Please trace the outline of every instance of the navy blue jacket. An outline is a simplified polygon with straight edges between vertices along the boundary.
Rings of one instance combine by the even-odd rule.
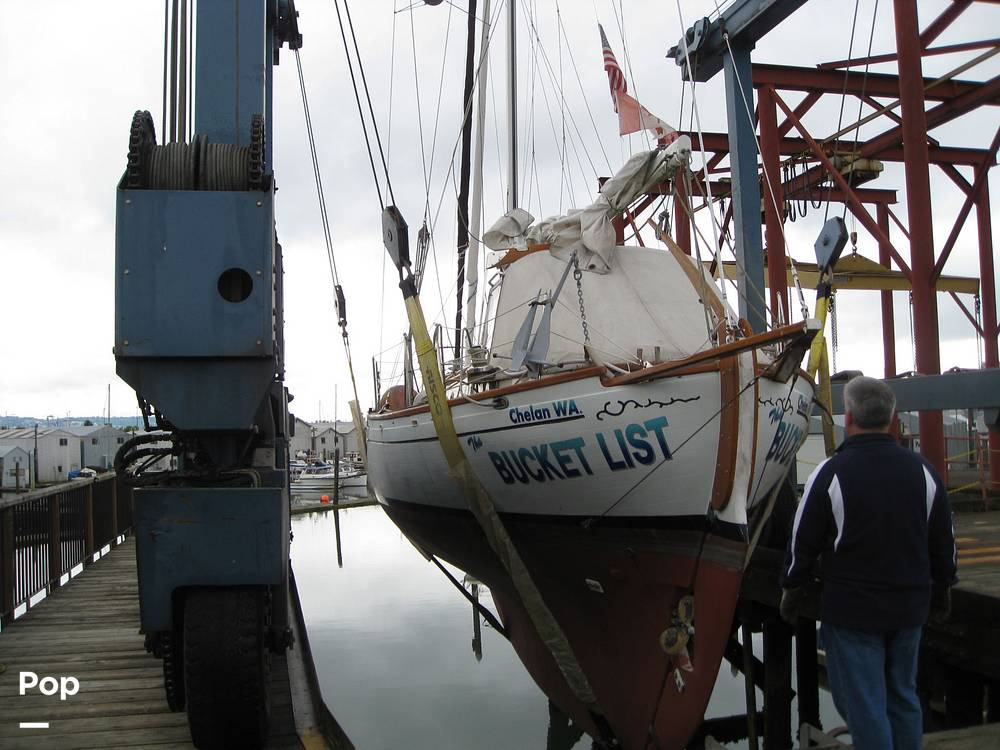
[[[782,584],[783,588],[801,587],[817,575],[823,580],[821,607],[823,621],[839,627],[878,632],[925,625],[929,612],[931,582],[951,586],[956,580],[957,559],[948,493],[932,466],[918,454],[899,446],[891,435],[884,433],[864,433],[848,437],[833,456],[821,463],[809,477],[795,517]]]

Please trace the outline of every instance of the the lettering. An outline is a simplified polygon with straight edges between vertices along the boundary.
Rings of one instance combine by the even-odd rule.
[[[19,675],[19,693],[23,696],[31,689],[37,687],[39,692],[46,696],[52,696],[58,693],[60,700],[64,701],[69,697],[77,694],[80,687],[78,678],[71,676],[47,676],[40,678],[38,674],[30,671],[21,671]]]
[[[532,446],[532,450],[537,461],[541,469],[549,480],[566,478],[560,472],[550,461],[548,457],[549,448],[548,443],[536,446]]]
[[[588,446],[586,439],[578,436],[558,441],[522,446],[513,449],[486,452],[500,480],[507,484],[524,484],[560,481],[595,475],[592,459],[596,451]],[[613,472],[632,470],[638,465],[647,466],[655,464],[659,460],[671,460],[672,456],[666,437],[667,419],[663,416],[595,433],[594,438],[605,465]],[[579,412],[572,400],[552,403],[555,412],[555,404],[562,404],[558,411],[569,416]],[[772,447],[772,454],[783,448],[776,443]]]
[[[541,470],[533,471],[528,464],[528,460],[536,460],[532,451],[528,447],[523,447],[518,450],[517,455],[520,462],[529,476],[536,481],[544,481],[545,477]]]
[[[603,433],[597,433],[596,437],[603,456],[609,468],[613,471],[628,469],[628,465],[624,461],[620,461],[611,457],[606,440]]]
[[[521,424],[550,421],[558,419],[581,417],[582,414],[574,399],[554,401],[547,404],[530,404],[520,407],[511,407],[508,411],[508,419],[513,424]]]
[[[632,454],[636,461],[647,466],[655,460],[655,454],[651,445],[644,439],[647,433],[643,427],[637,424],[629,424],[625,430],[625,436],[629,444],[633,450]]]

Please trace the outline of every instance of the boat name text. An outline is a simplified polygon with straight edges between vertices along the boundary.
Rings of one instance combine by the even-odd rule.
[[[516,449],[487,452],[498,475],[506,484],[554,481],[595,474],[592,465],[601,465],[593,459],[599,450],[600,458],[611,471],[633,470],[638,465],[650,465],[660,460],[670,460],[672,456],[664,431],[668,424],[666,417],[661,416],[638,423],[631,423],[624,427],[595,433],[593,442],[589,443],[582,437],[521,447]]]

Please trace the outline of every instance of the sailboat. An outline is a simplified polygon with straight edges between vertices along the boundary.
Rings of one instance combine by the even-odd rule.
[[[663,234],[665,248],[622,245],[615,233],[615,218],[659,184],[688,179],[691,141],[682,134],[630,158],[587,208],[538,222],[513,202],[483,238],[500,255],[486,310],[493,326],[453,369],[435,373],[421,365],[424,389],[414,388],[416,371],[410,366],[405,385],[390,389],[368,418],[368,463],[371,489],[390,516],[421,549],[455,563],[490,587],[507,635],[535,681],[572,720],[610,748],[683,747],[704,716],[732,625],[748,544],[748,514],[777,492],[806,433],[814,394],[813,379],[798,367],[820,325],[811,319],[757,333],[736,315],[704,268]],[[469,481],[479,487],[493,522],[488,529],[470,498]],[[446,455],[445,438],[462,446],[462,478]],[[448,390],[446,407],[427,383],[439,374]],[[450,412],[455,435],[443,436],[437,422],[443,410]],[[405,228],[397,217],[388,232],[396,243]]]

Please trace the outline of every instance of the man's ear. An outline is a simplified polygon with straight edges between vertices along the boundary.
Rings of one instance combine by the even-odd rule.
[[[850,428],[854,426],[854,420],[853,415],[851,411],[845,411],[845,431]]]

